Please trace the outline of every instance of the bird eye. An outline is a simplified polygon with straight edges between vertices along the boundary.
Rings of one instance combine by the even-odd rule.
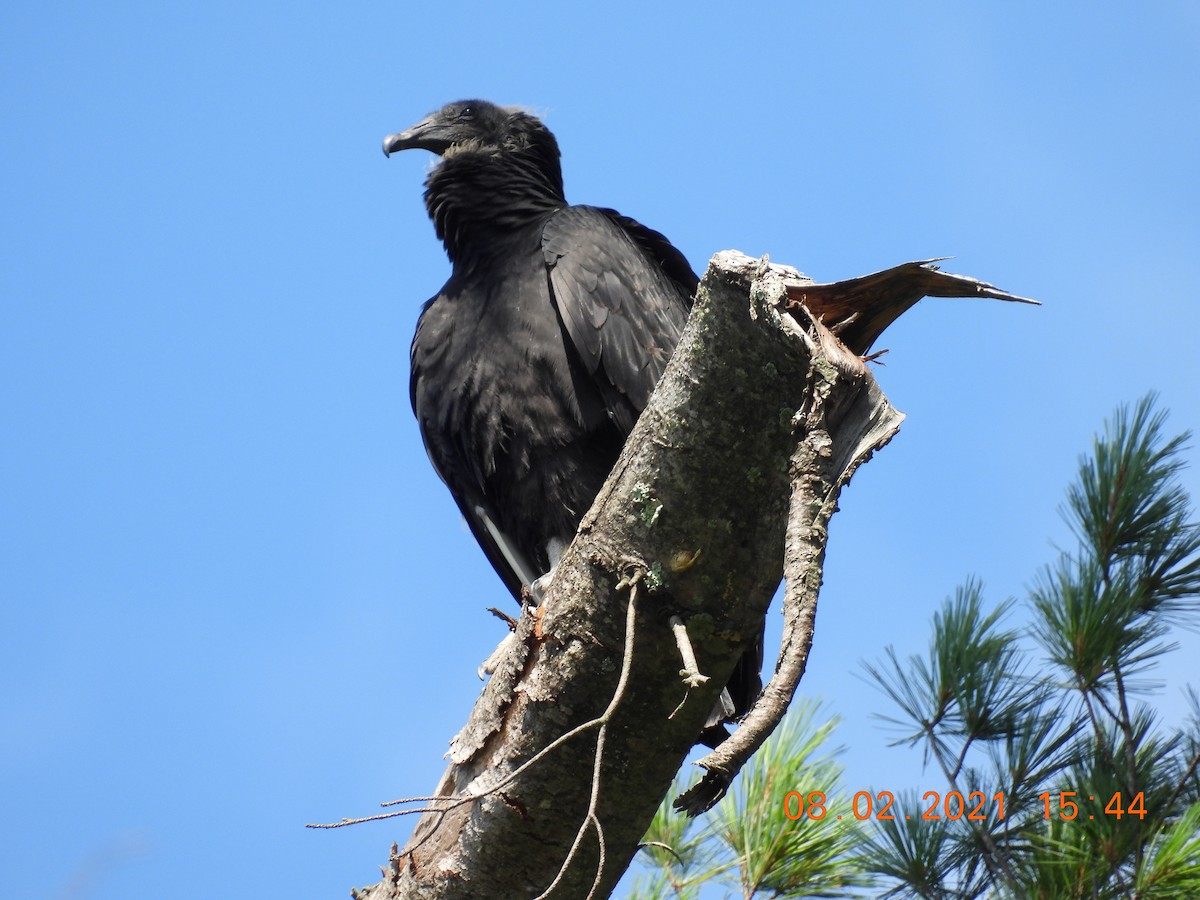
[[[467,106],[461,109],[459,113],[459,119],[473,119],[475,115],[475,111],[473,107]]]

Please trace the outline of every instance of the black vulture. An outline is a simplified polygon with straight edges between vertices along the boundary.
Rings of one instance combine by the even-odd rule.
[[[606,479],[681,335],[698,281],[686,259],[663,235],[611,209],[569,205],[565,199],[557,140],[538,118],[523,110],[469,99],[449,104],[407,130],[384,139],[384,153],[419,147],[442,157],[426,180],[425,205],[453,266],[449,281],[423,307],[411,348],[411,399],[427,452],[493,567],[515,598],[553,567]],[[760,689],[761,645],[749,651],[730,686],[736,714],[744,713]]]

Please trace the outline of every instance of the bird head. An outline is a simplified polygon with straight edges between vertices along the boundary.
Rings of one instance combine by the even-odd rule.
[[[516,107],[501,107],[484,100],[464,100],[448,104],[405,131],[387,136],[383,143],[383,152],[389,156],[392,152],[414,148],[428,150],[442,156],[464,150],[478,150],[498,152],[523,149],[540,140],[544,141],[550,134],[537,118]]]

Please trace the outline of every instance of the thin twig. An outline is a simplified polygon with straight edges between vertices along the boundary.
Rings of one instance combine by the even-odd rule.
[[[593,763],[593,775],[588,810],[569,851],[553,881],[535,900],[543,900],[551,894],[561,882],[580,847],[590,825],[595,824],[599,849],[599,857],[596,874],[592,887],[587,896],[591,899],[600,882],[606,862],[604,834],[597,813],[601,782],[601,769],[608,722],[623,698],[627,687],[632,666],[634,640],[636,629],[636,604],[638,588],[643,572],[639,570],[635,575],[619,582],[618,589],[625,585],[629,587],[630,593],[627,609],[624,649],[621,672],[617,686],[606,710],[597,718],[586,724],[599,726],[596,751]]]

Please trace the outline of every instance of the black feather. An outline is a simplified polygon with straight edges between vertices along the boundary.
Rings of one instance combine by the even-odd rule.
[[[516,598],[524,584],[550,570],[549,545],[568,544],[611,469],[680,338],[698,280],[687,261],[662,235],[610,209],[568,205],[564,197],[557,141],[538,119],[524,112],[474,100],[450,104],[407,131],[385,139],[384,152],[412,147],[430,148],[444,157],[426,181],[425,204],[454,267],[448,283],[423,308],[412,346],[411,400],[428,453],[494,568]],[[761,649],[730,688],[741,712],[757,691]]]

